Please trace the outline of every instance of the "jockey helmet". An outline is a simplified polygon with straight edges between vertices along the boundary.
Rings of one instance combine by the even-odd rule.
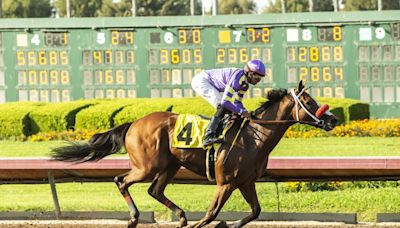
[[[244,68],[245,72],[253,72],[259,74],[257,75],[265,76],[265,67],[262,61],[257,59],[256,59],[249,61]]]

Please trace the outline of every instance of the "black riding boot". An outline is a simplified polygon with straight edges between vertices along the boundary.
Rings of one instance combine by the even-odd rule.
[[[222,143],[225,141],[221,138],[219,138],[219,135],[217,130],[219,126],[220,122],[224,116],[226,112],[222,107],[218,106],[216,114],[211,119],[207,129],[206,132],[203,142],[203,145],[206,146],[216,143]]]

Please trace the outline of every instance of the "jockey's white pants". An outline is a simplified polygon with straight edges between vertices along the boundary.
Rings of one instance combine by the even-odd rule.
[[[194,76],[191,82],[192,88],[202,97],[210,103],[213,107],[217,108],[217,106],[221,103],[222,97],[222,93],[218,91],[215,87],[208,82],[206,78],[206,74],[204,71],[199,73]]]

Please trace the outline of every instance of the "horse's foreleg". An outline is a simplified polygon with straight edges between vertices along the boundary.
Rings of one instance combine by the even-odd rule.
[[[251,183],[245,185],[239,188],[240,191],[247,202],[250,206],[252,211],[250,215],[238,221],[233,224],[234,227],[241,227],[248,223],[249,222],[257,218],[258,218],[259,215],[261,211],[261,207],[260,207],[257,195],[255,186],[255,182],[251,182]]]
[[[129,186],[136,182],[140,182],[144,180],[146,177],[145,172],[144,172],[140,170],[133,170],[129,172],[121,175],[114,178],[114,181],[118,187],[118,188],[120,192],[124,198],[128,206],[130,212],[130,216],[131,218],[128,224],[128,228],[133,228],[137,226],[139,218],[140,213],[135,204],[128,190]]]
[[[201,227],[213,221],[217,216],[219,212],[222,208],[226,201],[228,200],[232,193],[235,188],[230,184],[227,184],[223,185],[219,185],[217,186],[217,190],[214,196],[214,198],[205,216],[199,221],[192,226],[193,227]]]
[[[173,164],[175,165],[170,165],[165,172],[159,174],[159,176],[154,179],[151,185],[148,190],[149,195],[151,196],[161,203],[174,212],[179,219],[180,223],[179,222],[179,227],[182,227],[187,225],[187,220],[184,211],[171,201],[164,195],[164,191],[167,185],[172,179],[180,168],[180,164]]]

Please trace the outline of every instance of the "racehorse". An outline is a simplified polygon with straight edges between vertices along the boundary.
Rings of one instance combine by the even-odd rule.
[[[336,125],[338,120],[331,112],[327,111],[327,105],[320,106],[307,92],[301,80],[298,87],[289,91],[282,89],[271,90],[267,96],[268,100],[253,112],[253,117],[245,122],[236,121],[225,135],[225,141],[220,148],[215,167],[215,177],[217,188],[214,198],[205,216],[199,221],[189,227],[201,227],[213,221],[234,190],[239,189],[244,198],[250,206],[252,212],[246,217],[241,219],[230,225],[232,227],[240,227],[257,218],[261,210],[257,196],[255,185],[256,180],[265,173],[269,154],[281,139],[288,128],[295,123],[309,124],[328,131],[333,129]],[[132,170],[114,178],[115,182],[128,205],[131,218],[127,227],[137,227],[139,212],[127,189],[133,184],[147,180],[153,180],[148,192],[151,196],[174,212],[179,219],[179,227],[187,226],[187,220],[184,211],[164,195],[164,191],[167,185],[182,166],[200,175],[205,176],[206,151],[202,148],[192,149],[172,148],[173,132],[174,126],[178,115],[170,112],[155,112],[131,123],[125,123],[106,132],[96,134],[87,142],[74,144],[53,149],[53,159],[74,162],[82,162],[95,161],[118,152],[123,146],[131,159]],[[220,222],[220,226],[227,226],[226,222]]]

